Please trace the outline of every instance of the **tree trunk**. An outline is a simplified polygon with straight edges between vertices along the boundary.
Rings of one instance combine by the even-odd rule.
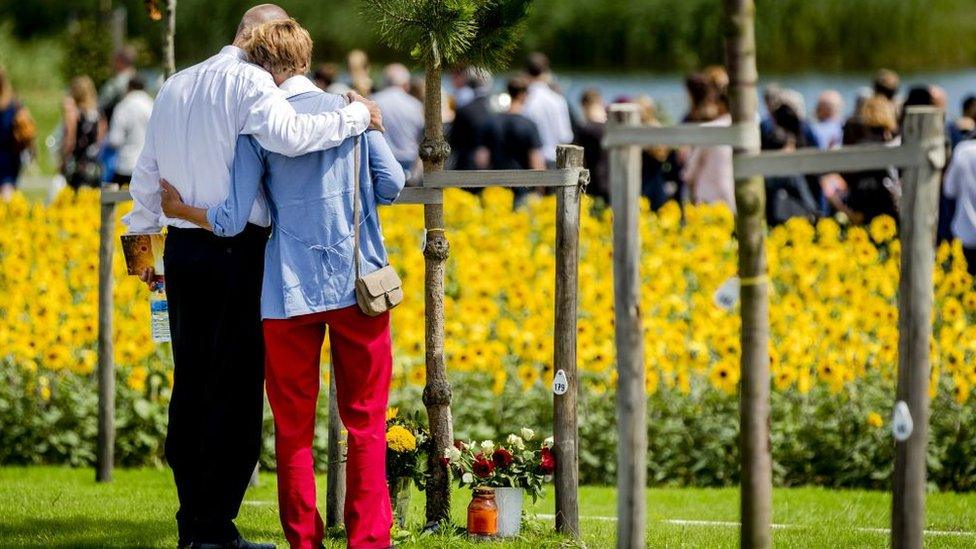
[[[167,0],[166,17],[167,15],[166,26],[166,33],[164,41],[164,75],[167,79],[175,73],[175,36],[176,18],[177,0]]]
[[[444,231],[443,204],[426,204],[424,208],[426,237],[424,250],[425,262],[425,330],[426,384],[423,394],[423,401],[427,409],[433,447],[429,457],[430,476],[426,491],[426,519],[428,524],[444,522],[450,520],[450,472],[440,459],[445,449],[453,445],[453,429],[451,411],[452,389],[447,377],[444,353],[444,283],[445,262],[449,254],[449,244]],[[425,132],[420,151],[425,173],[441,171],[450,149],[444,139],[441,110],[441,67],[435,64],[426,69]]]
[[[736,222],[739,250],[739,272],[741,287],[741,372],[740,401],[741,517],[740,546],[761,549],[771,547],[770,519],[771,515],[771,462],[769,432],[770,413],[769,396],[768,315],[768,286],[765,250],[765,190],[763,177],[751,177],[735,181]],[[730,80],[730,108],[733,123],[755,123],[758,109],[756,56],[754,28],[755,10],[754,0],[725,0],[726,54]],[[736,148],[735,154],[757,152],[758,145]]]

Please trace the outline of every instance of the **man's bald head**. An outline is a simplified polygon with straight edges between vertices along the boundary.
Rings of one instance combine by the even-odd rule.
[[[274,4],[261,4],[250,9],[245,12],[238,27],[235,39],[235,44],[243,39],[249,30],[261,24],[271,21],[289,19],[289,16],[283,8]]]

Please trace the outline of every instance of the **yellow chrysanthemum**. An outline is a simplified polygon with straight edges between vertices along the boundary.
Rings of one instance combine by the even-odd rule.
[[[396,452],[402,453],[412,451],[416,449],[416,437],[407,429],[399,425],[394,425],[386,432],[386,437],[388,448]]]

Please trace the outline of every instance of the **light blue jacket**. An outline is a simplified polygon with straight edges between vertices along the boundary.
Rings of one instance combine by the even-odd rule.
[[[253,137],[242,135],[238,140],[231,176],[231,192],[225,202],[208,210],[207,217],[216,235],[232,236],[244,230],[255,198],[263,191],[267,196],[272,219],[272,234],[266,249],[262,299],[262,318],[278,319],[337,309],[356,304],[355,287],[353,224],[353,206],[354,138],[348,139],[338,147],[293,158],[269,152],[261,147]],[[363,276],[388,264],[377,209],[378,204],[388,205],[396,200],[405,183],[405,175],[381,133],[370,131],[360,139],[361,165],[359,180],[361,196],[361,270]],[[345,97],[321,92],[305,77],[293,77],[282,86],[298,113],[319,113],[337,110],[346,104]]]

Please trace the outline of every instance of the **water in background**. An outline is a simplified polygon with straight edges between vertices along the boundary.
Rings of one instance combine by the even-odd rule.
[[[634,97],[641,94],[647,94],[653,98],[667,121],[678,122],[687,110],[687,100],[683,86],[683,76],[674,74],[621,74],[557,72],[558,81],[572,105],[576,106],[583,91],[591,86],[600,89],[606,102],[612,102],[620,96]],[[761,75],[759,92],[761,100],[762,87],[773,82],[783,87],[796,89],[804,95],[808,114],[813,111],[819,93],[826,89],[837,89],[845,98],[845,113],[853,108],[857,90],[864,86],[871,86],[872,73],[856,74],[844,74],[802,73],[787,75]],[[958,117],[961,111],[961,102],[967,95],[976,94],[976,68],[955,71],[909,74],[902,74],[902,94],[915,85],[936,84],[946,89],[949,98],[948,113],[950,118]],[[496,90],[501,91],[504,86],[504,77],[496,79]]]

